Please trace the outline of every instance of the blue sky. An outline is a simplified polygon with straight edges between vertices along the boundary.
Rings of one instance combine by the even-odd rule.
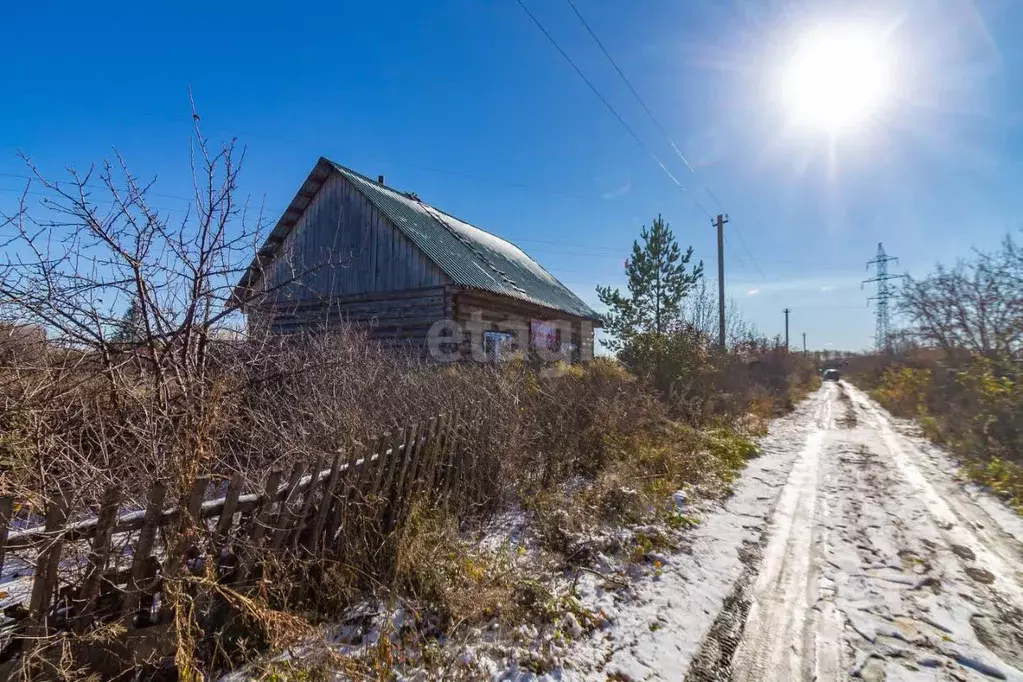
[[[210,137],[238,136],[247,149],[242,188],[273,211],[283,210],[320,154],[375,176],[516,242],[590,303],[595,284],[623,284],[622,261],[640,228],[660,212],[713,272],[715,237],[710,222],[693,201],[717,213],[710,189],[729,215],[726,284],[748,318],[770,335],[782,332],[783,307],[792,307],[792,340],[805,330],[811,347],[861,348],[870,345],[874,321],[859,284],[880,240],[910,274],[996,241],[1023,221],[1019,152],[1023,146],[1023,49],[1014,38],[1023,28],[1023,4],[1005,0],[894,0],[862,3],[731,0],[576,1],[581,12],[696,170],[690,173],[630,94],[564,0],[524,0],[567,52],[688,191],[681,191],[599,101],[513,0],[434,0],[425,2],[333,3],[327,6],[248,3],[17,3],[6,7],[0,101],[0,205],[10,207],[25,172],[18,149],[50,173],[108,158],[116,146],[139,176],[156,176],[161,207],[179,211],[188,192],[189,86]],[[778,95],[777,77],[795,37],[812,25],[837,23],[881,27],[894,76],[886,106],[872,121],[835,139],[817,130],[794,128]]]

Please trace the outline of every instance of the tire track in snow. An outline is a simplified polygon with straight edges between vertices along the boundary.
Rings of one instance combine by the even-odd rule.
[[[753,598],[754,584],[759,573],[763,551],[768,541],[767,518],[755,536],[751,537],[735,548],[742,567],[713,622],[701,639],[690,664],[677,672],[684,673],[685,682],[705,682],[731,680],[736,649],[741,641]],[[786,425],[785,434],[773,434],[762,442],[764,452],[757,462],[776,457],[779,449],[786,450],[804,440],[806,435],[831,419],[827,387],[822,387],[790,418],[796,418]],[[785,489],[789,476],[801,453],[801,449],[781,458],[787,465],[777,480],[770,482],[750,472],[746,472],[745,477],[762,489],[753,508],[761,509],[767,499],[765,514],[769,518],[778,502],[781,491]],[[664,669],[659,676],[664,679],[679,679],[682,675],[674,676]],[[765,497],[768,488],[778,492]]]
[[[944,486],[941,495],[924,472],[929,466],[913,444],[895,431],[886,415],[861,391],[849,386],[849,391],[857,408],[868,418],[889,451],[898,470],[918,491],[933,518],[949,539],[950,544],[968,547],[974,552],[979,563],[996,576],[993,588],[1004,593],[1013,604],[1023,608],[1023,580],[1020,572],[1023,568],[1023,548],[1008,535],[997,531],[997,525],[955,485]]]
[[[829,452],[824,469],[835,474],[835,484],[824,491],[840,507],[836,518],[819,520],[834,529],[838,545],[829,555],[826,572],[838,582],[836,604],[847,620],[846,639],[856,658],[850,674],[867,680],[894,679],[961,680],[998,679],[1023,682],[1020,651],[1023,647],[1023,613],[987,582],[977,579],[975,542],[956,533],[945,514],[953,506],[962,506],[962,515],[977,512],[958,483],[932,466],[927,472],[913,466],[921,451],[911,441],[896,434],[881,409],[865,397],[846,387],[860,413],[859,428],[836,440],[834,452]]]
[[[769,531],[769,540],[753,591],[754,600],[747,619],[744,636],[735,653],[732,679],[742,682],[784,682],[817,676],[817,660],[806,659],[807,639],[815,637],[808,625],[810,608],[816,600],[813,559],[814,520],[816,512],[820,453],[826,441],[829,429],[834,428],[833,406],[838,394],[838,386],[828,385],[816,419],[818,428],[809,435],[778,501]]]
[[[826,524],[817,525],[814,552],[814,571],[809,593],[817,596],[816,605],[810,615],[810,621],[807,625],[808,631],[814,633],[813,651],[814,655],[813,664],[814,680],[840,680],[843,670],[843,634],[845,619],[834,603],[838,585],[824,573],[824,563],[834,543],[830,526]],[[818,495],[817,517],[827,519],[836,516],[837,509],[827,495]],[[819,478],[819,485],[822,489],[832,482],[832,472],[825,471]],[[843,403],[846,415],[838,420],[845,429],[849,423],[848,417],[853,412]]]
[[[918,446],[894,430],[892,422],[880,408],[851,386],[823,386],[817,402],[801,423],[817,427],[806,438],[787,476],[764,534],[743,560],[747,567],[694,660],[687,680],[738,680],[743,682],[869,680],[972,680],[995,679],[1023,682],[1023,604],[1018,597],[1023,579],[1023,544],[997,526],[955,480],[924,456]]]

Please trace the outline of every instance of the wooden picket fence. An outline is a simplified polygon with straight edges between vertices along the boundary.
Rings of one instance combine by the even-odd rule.
[[[244,481],[240,473],[230,477],[223,497],[206,501],[210,479],[197,480],[184,509],[165,504],[169,486],[159,482],[151,488],[144,509],[121,513],[121,494],[115,487],[106,491],[99,506],[83,520],[69,520],[67,505],[56,501],[46,508],[44,525],[22,530],[12,530],[14,499],[0,497],[0,571],[13,552],[35,554],[29,603],[7,607],[0,665],[14,657],[24,641],[64,630],[80,630],[98,622],[120,621],[129,632],[168,623],[172,614],[160,612],[161,577],[190,570],[208,574],[206,560],[212,560],[217,580],[244,588],[259,572],[258,558],[266,552],[312,552],[337,549],[345,524],[359,521],[360,515],[374,514],[374,530],[387,534],[399,524],[414,494],[427,494],[437,503],[447,502],[463,477],[457,455],[459,434],[465,425],[462,413],[450,413],[377,437],[371,446],[295,464],[285,479],[283,470],[270,471],[260,492],[243,493]],[[198,526],[200,537],[181,540],[189,546],[161,547],[159,529],[181,521],[182,510]],[[87,563],[73,582],[61,577],[62,557],[71,546]],[[181,557],[180,566],[170,566],[166,556]]]

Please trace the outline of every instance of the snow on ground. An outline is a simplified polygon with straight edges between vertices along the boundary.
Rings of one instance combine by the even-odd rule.
[[[749,465],[730,500],[705,514],[683,550],[664,556],[660,573],[638,578],[626,589],[603,590],[600,579],[587,574],[577,591],[583,606],[604,613],[608,624],[573,644],[553,671],[539,674],[489,661],[492,680],[743,680],[754,681],[835,680],[1023,680],[1023,550],[1020,520],[988,494],[955,478],[955,466],[943,452],[911,435],[863,393],[846,384],[827,383],[792,415],[775,422],[762,444],[763,454]]]
[[[1023,547],[983,510],[999,504],[991,499],[980,505],[949,473],[947,466],[935,466],[942,453],[898,432],[889,416],[863,393],[850,386],[830,384],[821,389],[841,418],[823,420],[813,446],[796,464],[776,510],[741,641],[729,666],[731,679],[756,681],[866,679],[960,680],[985,679],[1023,680],[1023,572]]]
[[[960,464],[941,448],[935,445],[922,436],[920,428],[913,421],[894,418],[874,403],[873,407],[887,418],[891,426],[922,455],[921,467],[930,468],[941,474],[932,473],[931,477],[944,481],[948,484],[958,483],[962,495],[966,494],[974,504],[981,508],[1000,529],[1023,545],[1023,517],[1015,513],[1000,500],[993,496],[983,487],[966,479],[961,470]]]
[[[662,566],[658,574],[638,580],[627,589],[603,589],[600,578],[589,573],[581,576],[576,590],[583,606],[603,614],[609,624],[568,648],[561,666],[541,676],[514,666],[502,668],[490,662],[494,680],[604,680],[617,674],[619,680],[683,679],[702,642],[716,625],[737,581],[750,571],[775,501],[793,463],[815,432],[820,411],[830,409],[825,394],[818,394],[803,403],[791,416],[775,421],[762,444],[763,454],[750,462],[732,496],[717,508],[701,510],[702,523],[688,534],[685,550],[659,557]]]
[[[1023,680],[1023,522],[993,497],[956,477],[957,466],[945,453],[916,436],[910,425],[893,419],[862,392],[844,383],[826,383],[788,416],[775,421],[761,444],[762,454],[750,462],[727,501],[694,507],[683,493],[674,501],[689,515],[698,515],[700,524],[686,532],[679,550],[655,555],[652,568],[599,553],[591,571],[553,578],[560,591],[574,593],[579,608],[561,614],[557,632],[524,625],[511,641],[503,634],[475,630],[461,646],[458,665],[469,678],[519,682],[547,680],[726,680],[768,682],[851,680]],[[480,546],[531,558],[534,544],[525,515],[517,511],[499,518]],[[383,611],[350,639],[356,649],[372,641]],[[580,623],[581,614],[595,614],[600,626],[588,632]],[[424,671],[405,671],[403,679],[433,679]]]

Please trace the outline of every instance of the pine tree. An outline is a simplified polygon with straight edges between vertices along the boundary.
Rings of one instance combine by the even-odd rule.
[[[609,310],[605,320],[605,328],[611,338],[606,344],[613,351],[621,350],[635,334],[646,333],[663,334],[677,327],[683,318],[682,301],[703,275],[703,262],[699,262],[691,271],[687,271],[693,254],[692,246],[682,252],[668,224],[658,215],[650,228],[642,227],[641,236],[642,244],[634,240],[632,254],[625,264],[629,296],[624,296],[619,290],[608,287],[597,287],[598,298]]]
[[[123,343],[133,343],[141,341],[145,335],[144,328],[145,330],[144,322],[142,318],[142,308],[139,304],[137,299],[133,299],[132,301],[114,330],[112,339],[116,342]]]

